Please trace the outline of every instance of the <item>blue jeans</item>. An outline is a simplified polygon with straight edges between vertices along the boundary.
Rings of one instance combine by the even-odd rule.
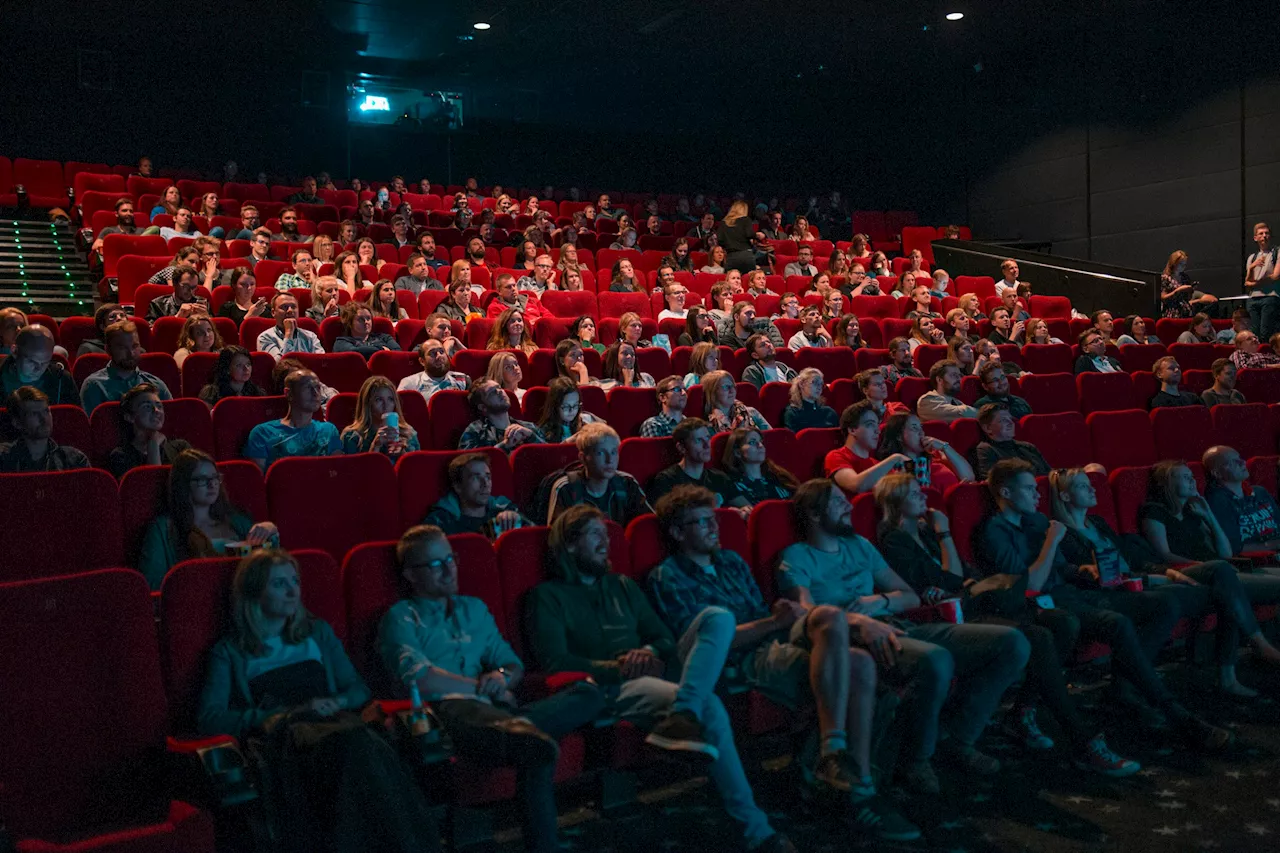
[[[730,612],[720,607],[708,607],[699,613],[678,641],[678,653],[683,669],[679,683],[647,675],[623,683],[611,710],[619,716],[644,727],[672,711],[690,711],[701,721],[707,742],[717,749],[719,756],[711,765],[710,776],[717,787],[729,816],[742,824],[747,847],[754,847],[774,833],[765,814],[756,804],[733,739],[729,717],[721,701],[714,692],[736,630],[736,620]]]
[[[1268,341],[1272,335],[1280,331],[1280,296],[1272,295],[1248,298],[1246,305],[1250,318],[1250,327],[1262,342]]]
[[[1280,576],[1264,573],[1240,573],[1227,561],[1215,560],[1182,567],[1178,570],[1200,583],[1195,587],[1175,583],[1165,594],[1174,594],[1183,602],[1182,611],[1193,617],[1212,611],[1218,616],[1215,638],[1216,662],[1221,666],[1233,665],[1236,661],[1241,637],[1250,637],[1260,629],[1253,613],[1253,604],[1272,604],[1280,602]]]

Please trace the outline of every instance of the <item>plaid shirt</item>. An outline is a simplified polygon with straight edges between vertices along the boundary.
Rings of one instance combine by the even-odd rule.
[[[672,418],[661,412],[657,415],[646,419],[640,427],[640,436],[649,438],[658,437],[671,437],[675,427],[684,419],[683,415],[678,418]]]
[[[705,570],[683,556],[671,555],[650,573],[648,581],[655,609],[677,636],[681,636],[695,617],[708,606],[720,606],[733,613],[738,625],[770,616],[770,612],[745,560],[736,551],[718,550],[713,557],[713,571]]]
[[[1253,353],[1247,353],[1242,350],[1237,350],[1230,355],[1230,360],[1238,369],[1255,368],[1267,368],[1280,363],[1280,357],[1271,352],[1260,351]]]
[[[278,277],[274,285],[275,289],[279,291],[286,291],[291,289],[300,288],[311,289],[311,283],[307,281],[301,276],[295,273],[285,273]]]
[[[519,425],[531,431],[531,436],[525,440],[510,444],[505,440],[503,431],[499,431],[488,418],[479,418],[471,423],[465,430],[459,440],[459,450],[468,450],[486,447],[496,447],[505,452],[509,453],[522,444],[537,444],[546,443],[545,439],[535,424],[512,418],[510,423]]]

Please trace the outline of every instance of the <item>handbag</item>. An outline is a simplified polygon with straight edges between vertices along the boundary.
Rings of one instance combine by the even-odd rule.
[[[965,614],[998,616],[1010,619],[1020,619],[1026,611],[1026,594],[1028,578],[1026,574],[1015,575],[1004,573],[996,573],[966,587],[963,607]]]

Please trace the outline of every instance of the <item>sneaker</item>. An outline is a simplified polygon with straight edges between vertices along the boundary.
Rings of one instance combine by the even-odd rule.
[[[1036,716],[1036,709],[1032,706],[1026,706],[1020,709],[1015,709],[1011,719],[1007,721],[1006,726],[1007,735],[1022,743],[1025,748],[1036,751],[1045,751],[1053,749],[1056,743],[1039,728]]]
[[[798,850],[792,842],[784,834],[775,832],[761,843],[755,847],[751,848],[751,853],[798,853]]]
[[[1089,740],[1084,749],[1084,753],[1075,763],[1078,768],[1095,772],[1114,778],[1128,777],[1140,771],[1142,766],[1136,761],[1120,757],[1109,748],[1102,733]]]
[[[900,778],[903,786],[916,793],[927,795],[936,795],[940,793],[940,783],[932,764],[926,759],[912,764],[900,773]]]
[[[1001,764],[997,759],[984,753],[971,746],[961,745],[951,740],[940,746],[939,752],[943,753],[949,762],[962,769],[981,775],[994,775],[1000,772]]]
[[[886,798],[878,795],[873,795],[853,802],[851,820],[854,827],[883,841],[904,842],[913,841],[921,837],[921,831],[898,812]]]
[[[706,757],[711,761],[718,760],[719,754],[715,746],[707,742],[703,727],[699,721],[689,712],[673,712],[657,723],[645,738],[646,743],[665,750],[693,753]]]
[[[847,754],[843,751],[820,757],[814,773],[814,782],[845,794],[851,793],[853,781],[852,775],[847,765]]]

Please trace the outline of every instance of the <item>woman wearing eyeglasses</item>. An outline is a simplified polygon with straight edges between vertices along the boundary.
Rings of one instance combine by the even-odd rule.
[[[231,504],[222,486],[222,479],[212,457],[198,450],[188,449],[180,454],[173,463],[169,476],[168,514],[157,516],[144,535],[138,566],[153,590],[158,589],[170,568],[185,559],[226,556],[239,553],[242,546],[258,547],[278,544],[278,530],[272,522],[255,523],[248,515]]]

